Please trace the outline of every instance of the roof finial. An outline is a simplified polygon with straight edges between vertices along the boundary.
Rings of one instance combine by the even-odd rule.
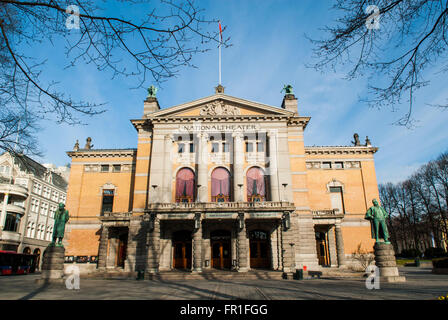
[[[215,92],[216,94],[220,94],[224,93],[224,87],[220,84],[219,83],[217,87],[215,87]]]

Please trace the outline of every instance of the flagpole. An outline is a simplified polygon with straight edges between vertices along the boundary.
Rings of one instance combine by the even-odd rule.
[[[221,85],[221,43],[220,41],[219,48],[219,85]]]
[[[218,49],[219,47],[219,85],[221,85],[221,56],[222,38],[222,33],[221,24],[220,20],[218,21],[219,27],[219,38],[220,40],[219,45]]]

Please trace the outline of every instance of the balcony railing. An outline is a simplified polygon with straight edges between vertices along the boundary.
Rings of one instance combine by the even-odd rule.
[[[230,211],[247,210],[270,211],[286,211],[295,210],[294,204],[289,202],[279,202],[266,201],[262,202],[205,202],[175,203],[152,203],[148,205],[148,211],[165,211],[169,212],[178,211]]]

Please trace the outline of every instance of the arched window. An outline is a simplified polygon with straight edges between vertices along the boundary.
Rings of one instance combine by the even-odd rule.
[[[176,197],[175,202],[193,202],[195,194],[195,174],[191,169],[187,168],[183,168],[178,171],[176,178]]]
[[[263,171],[258,167],[253,167],[248,170],[246,175],[247,189],[247,198],[249,202],[257,202],[266,200],[266,188],[265,177]]]
[[[228,170],[222,167],[218,167],[212,172],[211,177],[211,192],[212,202],[230,202],[230,174]]]

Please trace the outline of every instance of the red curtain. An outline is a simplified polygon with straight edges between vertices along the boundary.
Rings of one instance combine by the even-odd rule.
[[[192,199],[193,199],[194,195],[195,178],[195,174],[194,173],[191,169],[187,168],[181,168],[183,169],[179,170],[176,176],[176,198],[178,198],[184,196],[184,194]]]
[[[253,167],[248,170],[246,175],[247,189],[247,196],[249,197],[253,195],[257,195],[257,194],[263,197],[265,197],[265,181],[263,172],[260,168],[256,167]],[[255,193],[254,191],[255,188]]]
[[[211,193],[212,197],[219,195],[217,194],[222,194],[225,196],[229,196],[230,194],[230,174],[227,169],[219,167],[215,169],[212,173],[211,178]]]

